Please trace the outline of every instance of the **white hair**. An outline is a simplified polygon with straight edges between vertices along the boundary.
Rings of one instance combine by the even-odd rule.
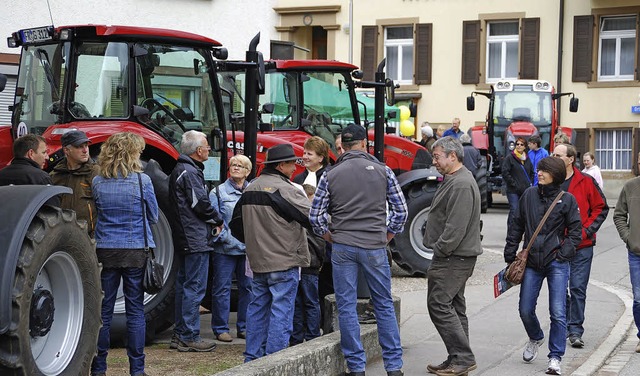
[[[421,132],[423,136],[429,137],[433,137],[433,132],[434,134],[432,127],[429,126],[427,122],[427,125],[423,125],[421,128]]]
[[[192,130],[183,134],[180,146],[183,154],[190,155],[196,152],[197,148],[203,146],[203,140],[206,140],[206,136],[203,132]]]

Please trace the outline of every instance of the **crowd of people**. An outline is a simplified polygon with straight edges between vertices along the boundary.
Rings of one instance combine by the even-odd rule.
[[[207,352],[215,349],[216,343],[200,334],[200,306],[211,283],[211,326],[215,339],[222,342],[234,341],[229,326],[231,286],[234,277],[239,290],[235,336],[246,340],[245,363],[321,336],[322,298],[335,292],[343,352],[350,376],[364,375],[366,359],[360,337],[359,317],[356,310],[358,274],[363,274],[369,289],[387,375],[403,376],[402,346],[391,294],[391,274],[386,247],[389,241],[404,229],[408,209],[394,172],[367,153],[366,130],[352,123],[344,128],[336,141],[337,159],[330,165],[330,147],[321,137],[313,136],[304,143],[304,172],[294,177],[298,157],[289,143],[268,148],[261,175],[248,182],[253,165],[243,154],[230,157],[228,178],[210,191],[204,177],[204,163],[211,153],[205,133],[188,130],[180,142],[181,153],[168,181],[171,226],[178,267],[175,285],[175,324],[170,347],[182,352]],[[519,312],[528,340],[523,351],[523,361],[533,363],[546,337],[535,311],[543,280],[547,279],[551,323],[548,336],[547,374],[560,374],[567,341],[573,348],[583,348],[586,295],[597,232],[610,212],[602,188],[602,177],[592,152],[583,154],[584,171],[577,168],[578,150],[560,135],[550,156],[542,146],[540,136],[516,137],[501,164],[510,209],[503,257],[508,264],[514,261],[521,241],[531,245],[519,297]],[[91,375],[106,375],[110,329],[118,287],[122,282],[127,318],[127,352],[132,376],[145,376],[145,325],[142,280],[148,250],[155,248],[151,225],[158,222],[159,210],[152,180],[142,170],[140,157],[146,145],[141,136],[125,132],[112,135],[101,146],[96,164],[89,154],[90,139],[83,132],[73,130],[60,137],[64,157],[48,174],[42,170],[48,157],[44,138],[29,134],[14,140],[14,160],[0,172],[0,185],[54,184],[72,187],[73,194],[54,198],[49,204],[73,210],[96,242],[96,253],[102,265],[102,323]],[[483,163],[469,136],[459,130],[460,121],[456,117],[451,128],[436,132],[424,123],[421,144],[430,150],[434,166],[444,177],[432,201],[423,244],[435,252],[428,273],[427,310],[449,354],[440,364],[428,364],[427,371],[441,376],[464,375],[478,367],[470,345],[468,320],[466,314],[465,287],[482,252],[480,232],[480,194],[474,176]],[[640,242],[631,230],[640,220],[639,177],[628,181],[623,188],[613,217],[617,230],[627,245],[634,297],[633,313],[640,334]]]

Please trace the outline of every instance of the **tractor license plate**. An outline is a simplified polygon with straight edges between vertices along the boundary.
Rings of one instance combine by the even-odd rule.
[[[50,31],[51,31],[51,27],[41,27],[37,28],[29,29],[19,31],[23,44],[40,42],[42,41],[51,40],[52,38]]]

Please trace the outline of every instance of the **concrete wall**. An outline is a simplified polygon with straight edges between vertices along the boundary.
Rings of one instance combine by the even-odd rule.
[[[261,41],[259,48],[268,58],[269,52],[269,41],[277,35],[274,28],[277,16],[273,9],[276,0],[235,0],[231,1],[209,0],[114,0],[107,1],[94,0],[50,0],[53,22],[56,26],[75,24],[89,24],[126,25],[165,28],[186,31],[206,36],[218,41],[228,48],[230,58],[243,59],[250,41],[256,33],[261,32]],[[3,9],[0,13],[0,53],[19,53],[18,49],[9,49],[4,41],[13,32],[22,29],[48,25],[52,23],[47,6],[46,0],[27,0],[23,1],[3,2]]]

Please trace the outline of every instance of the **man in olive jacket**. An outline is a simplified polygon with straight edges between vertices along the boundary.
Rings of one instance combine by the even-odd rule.
[[[292,331],[295,302],[300,276],[300,267],[307,267],[311,264],[305,228],[311,229],[308,218],[311,203],[302,189],[295,187],[290,180],[296,168],[297,158],[291,144],[279,144],[268,149],[264,169],[259,177],[250,183],[243,193],[235,207],[230,226],[233,236],[246,244],[246,254],[253,274],[252,291],[252,299],[247,309],[247,317],[245,363],[288,347]]]
[[[69,187],[73,190],[73,194],[69,195],[61,195],[61,207],[64,209],[71,209],[75,211],[77,219],[86,221],[88,234],[93,238],[97,218],[95,205],[92,193],[92,183],[93,179],[98,173],[97,165],[91,160],[89,152],[89,146],[90,141],[84,132],[75,130],[63,134],[61,138],[62,149],[65,156],[54,168],[50,174],[53,184]]]
[[[450,374],[461,375],[477,368],[475,357],[470,347],[468,324],[464,294],[466,282],[473,272],[477,258],[482,252],[480,237],[480,195],[478,187],[472,174],[463,164],[464,153],[462,144],[455,138],[445,137],[434,142],[432,154],[435,168],[445,177],[434,195],[423,241],[424,245],[433,250],[433,258],[427,274],[428,279],[427,305],[429,314],[447,349],[448,358],[439,365],[428,364],[428,372],[446,375]]]
[[[633,314],[635,323],[638,331],[637,335],[640,339],[640,231],[637,230],[640,228],[640,177],[636,177],[626,182],[623,187],[616,205],[613,218],[615,225],[620,237],[627,245],[630,276],[633,294]],[[640,341],[634,350],[640,354]],[[640,157],[638,163],[640,168]],[[632,232],[631,229],[637,229]]]

